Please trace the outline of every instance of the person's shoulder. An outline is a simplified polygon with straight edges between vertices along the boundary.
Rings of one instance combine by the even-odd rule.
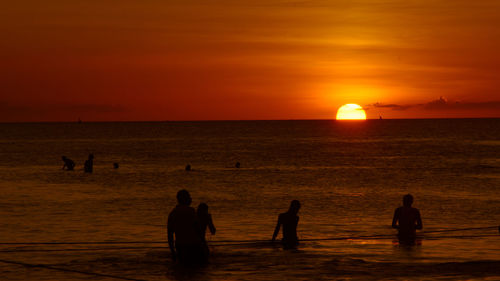
[[[173,208],[169,215],[169,217],[178,216],[184,216],[188,215],[189,216],[193,215],[196,216],[196,212],[195,209],[189,206],[179,205],[177,205],[177,206]]]
[[[177,212],[177,206],[175,207],[170,211],[169,216],[171,216]]]
[[[183,212],[183,213],[196,215],[196,211],[193,207],[184,205],[179,205],[178,208],[179,206],[179,211]]]

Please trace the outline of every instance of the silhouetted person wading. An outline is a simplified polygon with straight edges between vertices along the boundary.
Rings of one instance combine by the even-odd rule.
[[[203,241],[201,234],[201,230],[195,209],[189,206],[191,204],[192,200],[188,191],[183,189],[177,193],[177,198],[178,204],[169,214],[167,226],[168,239],[169,247],[172,253],[172,257],[174,261],[178,258],[181,263],[188,265],[202,264],[208,260],[204,250]]]
[[[197,214],[200,228],[201,232],[202,241],[205,254],[208,258],[209,253],[209,249],[206,240],[205,236],[207,227],[209,229],[211,234],[215,236],[216,230],[216,229],[213,223],[212,217],[210,213],[208,211],[208,205],[205,203],[200,203],[197,209]]]
[[[213,223],[212,217],[210,213],[208,211],[208,205],[205,203],[200,203],[197,209],[197,214],[203,240],[205,240],[205,237],[206,229],[209,228],[211,234],[215,236],[216,230],[216,229]]]
[[[84,172],[87,173],[92,173],[93,171],[93,162],[94,156],[93,154],[89,154],[88,158],[84,163]]]
[[[285,249],[295,248],[298,244],[298,239],[296,230],[299,221],[299,217],[297,215],[299,210],[301,206],[299,200],[293,200],[290,205],[289,210],[285,213],[279,214],[278,221],[273,234],[272,241],[276,241],[275,240],[280,230],[280,227],[283,226],[283,237],[282,242]]]
[[[403,206],[396,209],[394,215],[392,223],[392,227],[398,229],[398,236],[400,243],[405,244],[414,244],[416,237],[416,229],[422,229],[422,222],[420,213],[418,209],[411,207],[413,200],[413,195],[408,194],[403,197]]]
[[[62,168],[63,170],[65,169],[69,171],[75,170],[74,169],[75,165],[74,161],[70,159],[65,156],[62,156],[62,161],[63,159],[64,164]]]

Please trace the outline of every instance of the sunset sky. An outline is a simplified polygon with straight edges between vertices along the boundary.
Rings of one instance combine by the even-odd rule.
[[[334,119],[338,107],[346,103],[356,103],[364,107],[369,118],[423,118],[500,117],[500,1],[426,0],[411,1],[367,0],[290,1],[282,0],[70,0],[17,0],[4,3],[0,12],[0,122],[23,121],[74,121],[80,118],[85,121],[142,120],[209,120],[286,119]]]

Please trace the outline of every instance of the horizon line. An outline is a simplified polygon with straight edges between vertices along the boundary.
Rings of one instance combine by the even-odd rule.
[[[246,122],[269,121],[338,121],[342,122],[347,121],[370,121],[377,120],[375,121],[394,120],[451,120],[484,119],[500,119],[500,117],[453,117],[443,118],[385,118],[381,119],[377,118],[368,118],[364,120],[338,120],[334,118],[330,119],[207,119],[203,120],[199,119],[173,120],[117,120],[101,121],[97,120],[85,121],[81,120],[81,123],[79,120],[75,121],[0,121],[0,124],[22,124],[45,123],[74,123],[78,124],[89,123],[153,123],[176,122]]]

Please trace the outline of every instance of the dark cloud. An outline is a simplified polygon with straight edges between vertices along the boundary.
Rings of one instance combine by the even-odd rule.
[[[496,109],[500,110],[500,101],[476,102],[448,101],[445,97],[440,97],[439,99],[429,102],[423,105],[423,108],[427,110],[468,110],[489,109]]]
[[[500,110],[500,101],[473,102],[463,101],[450,101],[445,98],[441,96],[440,98],[423,104],[407,104],[403,105],[395,104],[384,104],[379,102],[368,105],[367,108],[386,108],[401,111],[406,110],[412,108],[422,108],[426,110],[434,111],[445,110],[481,110],[479,109],[488,110]]]
[[[378,102],[373,104],[368,105],[368,107],[381,108],[389,108],[393,110],[397,110],[401,111],[417,106],[415,105],[407,105],[389,104],[383,104]]]

